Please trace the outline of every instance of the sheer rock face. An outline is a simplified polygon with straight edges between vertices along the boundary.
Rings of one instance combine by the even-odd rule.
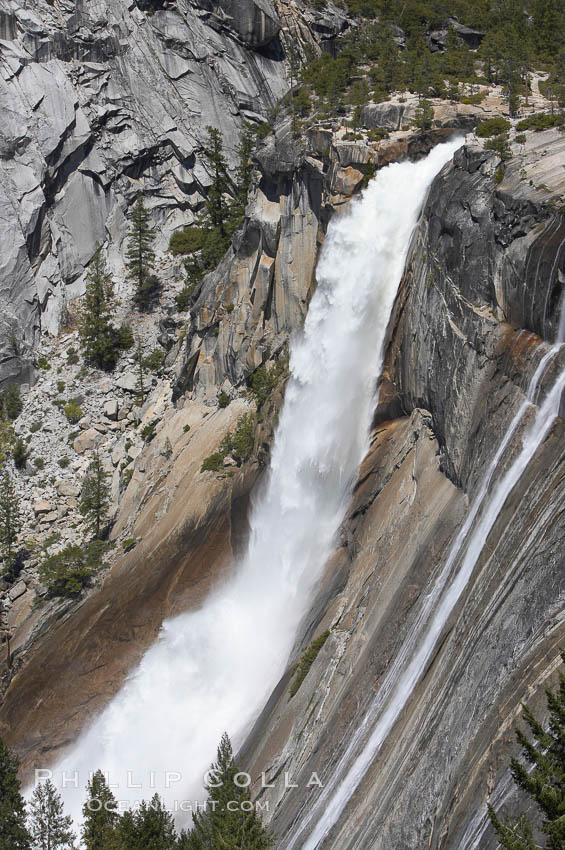
[[[160,234],[158,248],[164,248],[173,229],[191,222],[210,182],[201,154],[206,125],[218,126],[226,142],[228,157],[233,161],[242,120],[251,115],[264,115],[285,90],[286,78],[282,52],[275,47],[280,22],[270,0],[214,4],[215,13],[187,0],[163,7],[128,4],[120,0],[102,0],[94,4],[57,3],[57,7],[39,2],[25,8],[18,0],[1,0],[0,105],[3,117],[0,129],[0,229],[3,247],[0,269],[1,320],[9,331],[0,335],[0,382],[11,377],[24,381],[33,376],[28,357],[39,329],[56,332],[64,305],[82,292],[84,268],[98,243],[111,242],[109,257],[112,272],[123,278],[123,248],[129,207],[142,190]]]
[[[214,12],[220,20],[224,20],[237,34],[246,45],[253,47],[263,47],[270,43],[280,31],[280,22],[276,11],[270,0],[220,0],[216,2],[212,0],[199,0],[198,5],[204,9]]]
[[[292,655],[287,672],[263,712],[240,755],[254,778],[264,772],[272,788],[254,790],[269,807],[279,847],[288,847],[296,825],[309,815],[318,792],[306,785],[314,770],[324,785],[347,772],[338,762],[398,654],[418,605],[436,580],[465,514],[540,361],[555,337],[563,295],[565,236],[559,204],[565,181],[556,164],[563,155],[563,138],[552,132],[531,137],[522,155],[510,161],[500,181],[499,161],[478,148],[463,148],[434,183],[415,235],[391,324],[383,387],[370,452],[365,460],[337,550]],[[508,771],[509,757],[516,752],[513,730],[524,698],[539,712],[544,710],[543,687],[551,683],[559,664],[558,650],[565,640],[562,610],[565,588],[563,565],[565,474],[563,419],[558,419],[501,509],[460,599],[441,634],[422,678],[323,848],[340,850],[430,847],[445,850],[495,849],[497,842],[486,825],[486,803],[510,795],[509,810],[516,806]],[[330,635],[295,697],[289,700],[289,686],[301,648],[329,627]],[[563,350],[549,365],[540,383],[539,403],[565,364]],[[512,440],[502,465],[506,469],[521,447],[522,427]],[[286,772],[299,789],[284,790]],[[533,424],[533,405],[523,425]]]

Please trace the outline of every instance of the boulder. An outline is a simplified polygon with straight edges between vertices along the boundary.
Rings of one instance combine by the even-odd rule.
[[[349,166],[350,167],[337,169],[334,174],[331,187],[334,194],[341,194],[347,196],[351,196],[359,189],[363,182],[364,178],[363,173],[353,167]]]
[[[57,492],[60,496],[75,497],[79,495],[80,491],[78,487],[69,480],[61,480],[57,482],[56,487]]]
[[[117,387],[128,392],[137,392],[138,380],[138,375],[134,372],[125,372],[116,380],[115,385]]]
[[[86,451],[89,451],[93,449],[103,441],[103,435],[93,428],[84,431],[76,437],[73,443],[73,448],[78,454],[82,454]]]
[[[24,581],[20,580],[8,591],[8,595],[9,599],[13,602],[21,596],[27,591],[27,587]]]
[[[103,408],[104,415],[111,420],[117,420],[119,407],[117,399],[110,399],[104,403]]]
[[[36,517],[49,513],[53,510],[53,506],[49,502],[44,499],[40,499],[34,503],[34,513]]]

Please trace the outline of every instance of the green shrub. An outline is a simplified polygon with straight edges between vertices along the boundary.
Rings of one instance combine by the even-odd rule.
[[[499,117],[488,119],[477,126],[476,131],[476,135],[481,138],[490,138],[507,132],[510,128],[510,122],[499,116]]]
[[[138,538],[128,538],[122,542],[122,548],[124,553],[131,551],[137,544],[139,542]]]
[[[133,469],[126,469],[123,473],[121,477],[121,483],[124,490],[129,484],[133,475]]]
[[[174,255],[193,253],[200,250],[203,246],[204,236],[202,228],[193,225],[184,227],[182,230],[175,231],[171,236],[169,244],[169,251]]]
[[[258,409],[262,406],[282,378],[288,372],[288,358],[282,357],[268,370],[265,365],[260,366],[250,377],[249,381]]]
[[[23,469],[26,465],[28,454],[24,440],[20,437],[18,437],[15,442],[12,451],[12,455],[14,463],[17,469]]]
[[[326,630],[304,650],[298,663],[293,681],[290,688],[290,699],[296,694],[315,660],[330,634],[329,630]]]
[[[225,309],[227,313],[231,313],[235,309],[235,305],[233,303],[229,303],[225,305]]]
[[[69,400],[65,405],[63,409],[66,417],[69,423],[74,424],[78,423],[81,418],[82,418],[83,414],[82,408],[79,405],[75,400]]]
[[[555,127],[562,126],[565,120],[564,115],[559,113],[552,114],[540,112],[531,115],[517,123],[516,129],[520,131],[525,131],[531,129],[540,132]]]
[[[236,428],[231,438],[231,450],[232,454],[240,466],[250,457],[254,446],[254,418],[252,413],[242,415],[238,420]]]
[[[221,452],[216,452],[204,459],[204,460],[201,466],[200,472],[204,472],[208,471],[217,472],[221,470],[223,466],[224,456]]]
[[[124,322],[118,329],[113,329],[113,343],[116,348],[121,351],[127,351],[134,347],[135,342],[132,330],[130,325]]]
[[[43,426],[43,424],[41,420],[35,420],[30,426],[30,431],[31,433],[35,433],[41,430]]]
[[[144,441],[150,443],[155,436],[156,428],[155,424],[146,424],[141,431],[141,436]]]
[[[367,136],[370,141],[380,141],[389,138],[389,132],[382,128],[374,128],[368,131]]]
[[[39,470],[43,470],[45,465],[45,462],[43,457],[38,457],[33,460],[33,462],[34,466]]]
[[[175,298],[177,309],[182,312],[188,309],[192,301],[192,298],[197,286],[197,282],[194,282],[187,284]]]
[[[273,132],[273,125],[269,122],[264,122],[259,125],[256,131],[256,136],[257,134],[258,139],[264,139],[268,136]]]
[[[503,134],[489,138],[485,145],[485,149],[497,153],[503,161],[510,159],[512,155],[508,140],[508,135]]]
[[[230,397],[223,390],[218,397],[218,404],[219,408],[223,409],[227,407],[231,402]]]
[[[480,92],[475,94],[469,95],[462,97],[460,103],[468,105],[476,105],[480,104],[484,100],[486,96],[486,92]]]
[[[57,380],[57,389],[58,393],[60,393],[64,392],[66,386],[65,381],[61,380]]]
[[[190,430],[190,425],[186,424],[183,427],[183,431],[184,433],[188,433]]]
[[[6,418],[12,421],[18,418],[23,408],[23,406],[19,386],[11,382],[6,385],[6,387],[0,398],[0,413],[2,408]]]
[[[38,368],[44,370],[49,370],[52,368],[51,367],[45,356],[44,357],[43,355],[38,358],[37,363]]]
[[[495,181],[498,185],[499,184],[503,181],[504,177],[505,171],[503,167],[500,167],[495,174]]]
[[[143,364],[147,370],[152,371],[157,371],[163,364],[165,356],[164,351],[160,348],[155,348],[151,354],[147,355],[143,360]]]
[[[65,456],[58,459],[58,463],[60,467],[64,469],[68,467],[70,463],[70,459],[66,456]]]
[[[42,562],[39,567],[39,579],[47,587],[48,595],[52,597],[76,597],[87,587],[91,584],[93,577],[102,565],[104,553],[107,549],[107,545],[101,541],[94,541],[84,546],[70,545],[57,555],[52,555]]]

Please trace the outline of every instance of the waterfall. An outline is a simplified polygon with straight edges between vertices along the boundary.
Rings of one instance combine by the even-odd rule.
[[[423,162],[392,165],[380,171],[361,197],[331,221],[317,268],[318,285],[301,334],[291,345],[291,373],[273,447],[269,472],[252,505],[248,551],[229,579],[214,590],[201,609],[164,622],[160,636],[108,706],[54,769],[54,781],[78,771],[79,788],[65,787],[63,796],[77,819],[89,772],[99,768],[108,773],[118,800],[133,801],[160,793],[174,811],[175,801],[201,798],[202,779],[225,729],[238,745],[284,671],[301,620],[311,604],[313,589],[332,550],[362,460],[368,448],[370,424],[375,401],[375,379],[380,374],[385,333],[417,219],[432,179],[462,143],[458,141],[437,147]],[[183,778],[167,787],[165,772],[177,772]]]
[[[353,735],[319,798],[299,824],[286,849],[316,850],[335,825],[391,730],[424,672],[447,622],[469,581],[487,539],[508,497],[553,426],[560,408],[562,394],[565,388],[565,370],[559,374],[524,435],[521,450],[505,472],[501,469],[508,448],[537,400],[540,384],[549,364],[561,350],[564,341],[560,330],[555,344],[547,348],[532,377],[525,398],[511,422],[484,476],[465,520],[448,553],[445,564],[422,603],[402,645],[361,723]],[[314,824],[307,838],[303,834]],[[366,847],[362,840],[358,846]]]

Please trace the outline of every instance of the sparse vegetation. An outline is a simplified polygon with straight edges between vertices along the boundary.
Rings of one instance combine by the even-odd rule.
[[[16,420],[24,408],[19,388],[15,383],[9,382],[2,393],[0,393],[0,417],[10,421]]]
[[[288,356],[283,356],[269,368],[264,365],[260,366],[250,377],[249,384],[256,402],[258,409],[263,405],[274,389],[282,379],[288,373]]]
[[[476,135],[481,138],[490,138],[508,132],[511,126],[509,122],[500,116],[498,117],[492,118],[480,123],[476,129]]]
[[[63,409],[64,414],[69,422],[69,423],[74,424],[78,423],[82,417],[83,413],[82,409],[76,400],[70,399],[65,405]]]
[[[76,597],[87,587],[92,583],[92,579],[103,564],[103,559],[107,549],[107,545],[101,541],[96,540],[83,546],[69,545],[59,553],[46,558],[39,566],[39,577],[42,583],[47,587],[48,595],[52,597]]]
[[[149,423],[142,428],[141,432],[141,436],[144,441],[148,443],[152,441],[155,436],[156,432],[156,427],[154,423]]]
[[[297,666],[295,674],[290,689],[290,698],[295,696],[316,658],[331,633],[327,630],[311,643],[303,652]]]

